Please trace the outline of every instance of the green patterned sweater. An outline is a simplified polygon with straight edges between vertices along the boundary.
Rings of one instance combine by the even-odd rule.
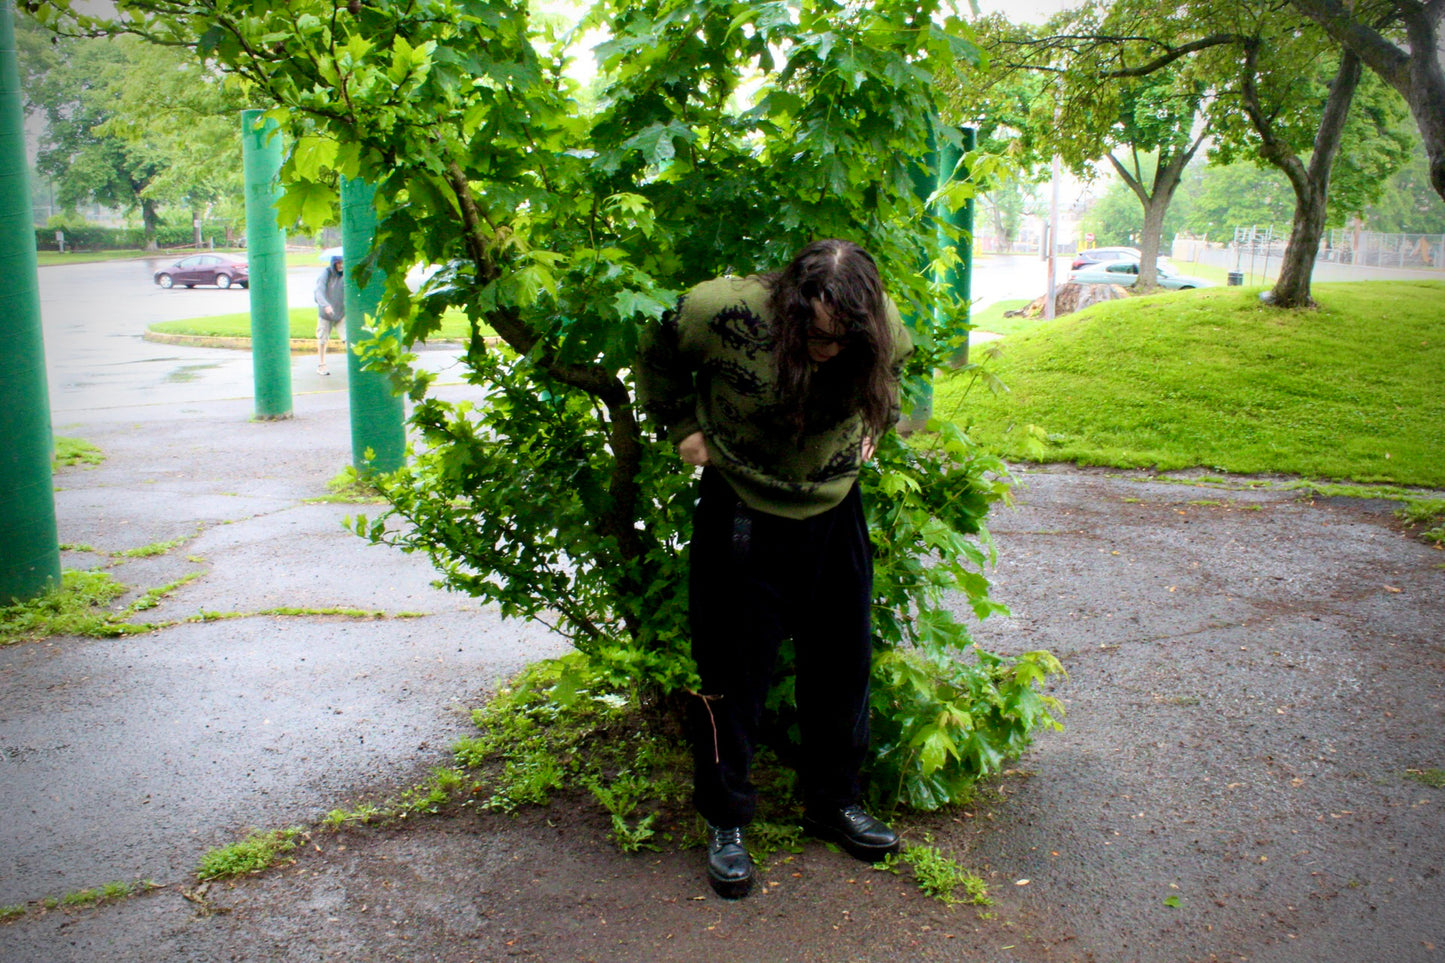
[[[647,415],[666,429],[668,439],[675,444],[702,430],[711,461],[746,505],[758,511],[801,520],[839,505],[857,479],[864,433],[862,421],[850,403],[842,377],[828,378],[830,361],[820,365],[813,375],[801,439],[788,421],[777,397],[767,288],[755,278],[726,277],[702,283],[684,294],[676,307],[642,332],[637,378],[639,400]],[[911,350],[911,341],[890,299],[887,308],[895,339],[894,367],[899,369]]]

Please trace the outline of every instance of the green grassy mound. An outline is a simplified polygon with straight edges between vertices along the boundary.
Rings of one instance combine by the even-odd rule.
[[[1445,476],[1445,282],[1391,282],[1316,284],[1317,310],[1284,311],[1259,303],[1257,288],[1220,288],[1109,302],[1054,321],[1039,323],[997,342],[998,357],[987,360],[981,348],[972,360],[984,363],[1010,390],[991,396],[969,374],[939,375],[934,412],[964,427],[976,441],[1012,459],[1168,470],[1196,467],[1239,473],[1273,473],[1442,488]]]

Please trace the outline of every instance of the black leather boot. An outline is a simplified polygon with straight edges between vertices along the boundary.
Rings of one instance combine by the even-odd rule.
[[[809,810],[804,819],[804,828],[817,838],[838,843],[853,857],[866,862],[877,862],[900,851],[901,845],[898,835],[886,824],[872,816],[859,806],[853,805],[841,809]]]
[[[722,828],[708,825],[708,835],[707,875],[711,886],[718,895],[727,899],[739,899],[748,895],[753,881],[753,864],[745,847],[742,827]]]

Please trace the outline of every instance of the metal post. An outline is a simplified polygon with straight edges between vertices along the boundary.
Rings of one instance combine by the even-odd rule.
[[[938,146],[930,133],[929,151],[924,162],[917,163],[912,170],[913,188],[919,204],[921,233],[932,227],[935,245],[939,237],[940,227],[935,219],[938,209],[929,207],[928,199],[938,188],[941,178]],[[916,401],[910,410],[905,411],[898,429],[905,434],[924,429],[932,416],[932,384],[931,375],[912,385]],[[930,262],[926,260],[920,267],[920,273],[927,273],[929,281],[936,281]],[[911,328],[915,328],[922,318],[904,317],[905,323]],[[930,321],[936,320],[937,313],[935,309]]]
[[[61,575],[51,464],[53,446],[40,309],[32,207],[25,147],[12,3],[6,2],[0,10],[0,328],[6,347],[0,354],[0,467],[0,606],[29,599],[60,583]]]
[[[971,289],[975,204],[972,196],[956,211],[940,210],[940,218],[961,232],[956,248],[960,262],[946,271],[943,278],[944,283],[953,295],[963,306],[959,322],[966,330],[971,314]],[[969,127],[961,127],[961,149],[950,149],[940,152],[939,176],[941,183],[956,169],[961,155],[974,151],[976,144],[976,131]],[[968,363],[969,347],[966,340],[963,347],[951,360],[951,365],[957,367]],[[959,171],[961,179],[968,180],[969,174],[966,168]]]
[[[359,356],[348,350],[348,368],[353,466],[358,474],[388,473],[403,466],[405,458],[404,404],[401,397],[394,392],[387,377],[382,372],[362,370]],[[370,253],[377,223],[374,202],[375,186],[365,181],[343,178],[341,188],[342,230],[348,344],[353,346],[374,334],[367,326],[368,320],[374,320],[384,291],[386,278],[378,271],[370,270],[364,287],[359,286],[357,268]],[[395,327],[377,333],[382,337],[399,338],[400,334]]]
[[[1051,180],[1051,196],[1048,235],[1046,251],[1047,265],[1046,273],[1047,287],[1043,317],[1047,320],[1054,319],[1056,312],[1056,268],[1058,243],[1057,239],[1059,215],[1059,184],[1061,176],[1060,158],[1056,153],[1052,159]],[[1055,115],[1056,121],[1058,116],[1057,111]]]
[[[257,419],[278,420],[292,417],[290,329],[285,272],[285,235],[277,221],[276,204],[280,194],[279,177],[282,155],[280,133],[275,122],[265,118],[263,110],[242,111],[244,173],[254,387]]]

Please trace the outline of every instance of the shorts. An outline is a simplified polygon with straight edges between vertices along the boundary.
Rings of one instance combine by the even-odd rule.
[[[328,340],[335,329],[344,322],[344,317],[334,318],[327,318],[318,311],[318,318],[316,332],[316,337],[318,341]],[[344,328],[342,337],[345,338]]]

